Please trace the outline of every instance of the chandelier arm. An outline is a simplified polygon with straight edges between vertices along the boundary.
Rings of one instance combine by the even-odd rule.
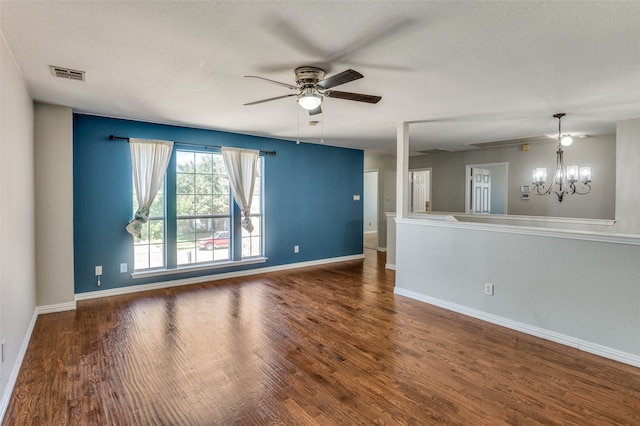
[[[589,190],[583,193],[576,191],[575,185],[571,184],[568,186],[572,189],[568,191],[564,189],[558,190],[560,191],[552,190],[554,184],[556,184],[555,179],[545,191],[544,185],[539,185],[534,183],[534,190],[537,195],[548,195],[552,193],[556,195],[559,202],[563,201],[565,195],[570,195],[574,193],[578,194],[583,195],[587,194],[590,190],[590,185]]]
[[[538,184],[534,183],[534,191],[539,195],[546,195],[550,193],[551,189],[551,187],[545,189],[544,184]]]
[[[580,191],[575,184],[572,184],[572,190],[571,194],[585,195],[591,192],[591,187],[589,183],[587,182],[580,182],[582,187],[586,187],[586,190],[584,190]]]
[[[563,190],[563,191],[559,193],[555,191],[553,191],[557,196],[558,197],[558,201],[561,202],[563,201],[564,195],[568,195],[569,194],[568,192]]]

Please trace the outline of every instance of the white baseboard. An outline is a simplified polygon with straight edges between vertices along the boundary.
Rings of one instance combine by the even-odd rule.
[[[534,336],[558,343],[606,358],[637,367],[640,367],[640,356],[629,353],[594,343],[581,340],[581,339],[512,320],[467,307],[424,295],[410,290],[396,287],[394,293],[465,315],[495,324]]]
[[[16,383],[21,366],[23,362],[32,333],[38,316],[37,307],[33,314],[26,333],[18,353],[6,385],[0,404],[0,422],[3,420],[10,401],[11,396]]]
[[[394,264],[386,263],[385,265],[385,269],[396,270],[396,265]]]
[[[75,301],[92,299],[111,296],[127,294],[186,285],[196,284],[209,281],[213,281],[280,271],[340,262],[363,259],[365,254],[354,255],[303,262],[280,265],[270,267],[258,268],[196,277],[130,286],[76,294]]]
[[[76,304],[75,300],[71,302],[69,302],[51,305],[47,305],[41,306],[36,307],[36,315],[44,314],[74,310],[76,309]]]
[[[379,247],[381,246],[377,247],[377,251],[384,252],[388,251],[387,250],[387,248],[385,247]]]

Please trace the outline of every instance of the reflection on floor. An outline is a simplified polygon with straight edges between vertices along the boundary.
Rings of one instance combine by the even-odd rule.
[[[377,249],[377,232],[369,232],[364,234],[364,248],[375,249]]]

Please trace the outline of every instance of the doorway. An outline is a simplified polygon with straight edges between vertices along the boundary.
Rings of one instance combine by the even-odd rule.
[[[363,242],[365,248],[377,249],[378,245],[378,186],[379,170],[371,170],[369,171],[365,171],[364,176],[363,217],[364,227],[363,231],[364,235]]]
[[[481,164],[466,165],[465,206],[465,213],[484,214],[507,214],[507,205],[508,163],[487,163]]]
[[[431,168],[421,169],[409,170],[409,176],[411,196],[410,212],[427,212],[431,211]]]

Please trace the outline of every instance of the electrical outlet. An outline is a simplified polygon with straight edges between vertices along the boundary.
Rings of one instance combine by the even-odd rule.
[[[101,276],[102,274],[102,266],[95,266],[95,275],[97,276]]]
[[[127,263],[121,263],[120,266],[120,272],[122,273],[126,273],[127,271],[128,266]]]
[[[300,246],[296,245],[294,247],[294,253],[299,253],[299,247]]]
[[[490,283],[485,283],[484,292],[487,295],[493,296],[494,294],[494,285]]]

